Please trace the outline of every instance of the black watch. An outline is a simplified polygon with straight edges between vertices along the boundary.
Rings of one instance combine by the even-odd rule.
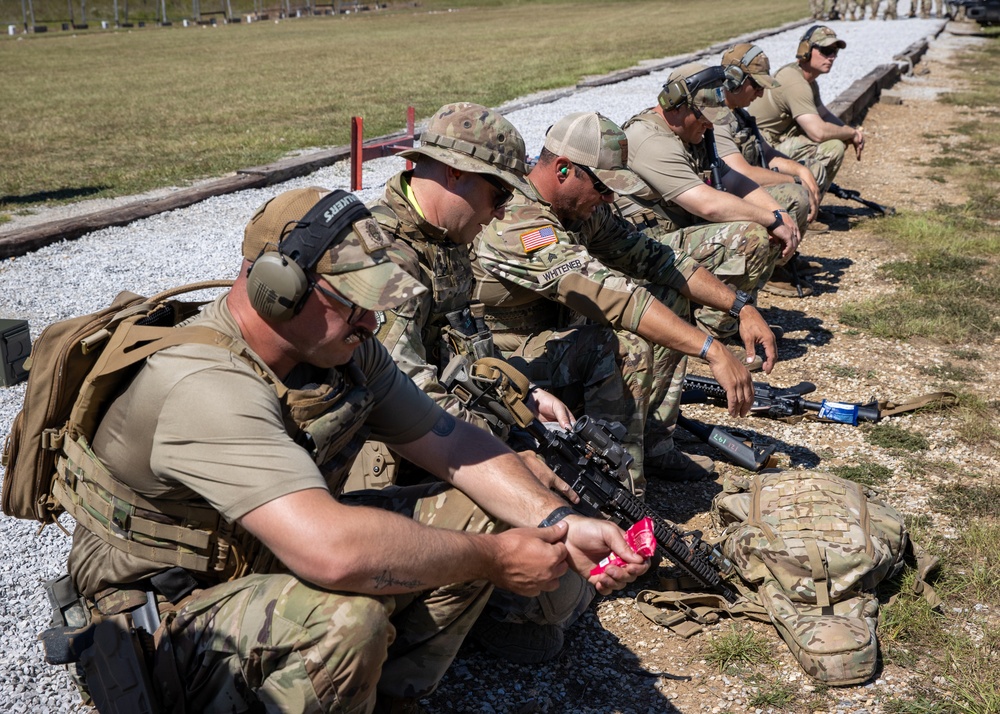
[[[728,314],[734,318],[739,319],[739,313],[745,305],[754,305],[754,298],[749,294],[741,290],[737,290],[735,300],[728,312]]]
[[[775,220],[773,223],[766,227],[767,232],[772,232],[783,224],[782,211],[780,210],[774,210],[773,213]]]

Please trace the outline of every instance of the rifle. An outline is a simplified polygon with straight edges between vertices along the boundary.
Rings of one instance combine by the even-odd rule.
[[[697,531],[683,533],[677,526],[655,512],[622,485],[628,478],[628,467],[633,460],[620,443],[626,432],[622,424],[582,416],[574,425],[571,432],[549,429],[528,411],[523,401],[528,392],[527,379],[503,361],[488,358],[479,360],[472,365],[451,363],[440,381],[459,398],[467,408],[483,411],[503,419],[509,427],[522,430],[549,468],[570,486],[581,500],[573,508],[584,516],[605,518],[626,529],[648,515],[653,521],[658,554],[669,559],[705,587],[720,594],[729,602],[737,602],[738,596],[723,580],[733,569],[732,563],[717,548],[704,542]]]
[[[818,418],[855,425],[860,421],[877,422],[881,419],[878,402],[874,400],[866,404],[833,402],[826,400],[817,402],[804,399],[803,395],[814,392],[816,388],[813,383],[803,381],[796,386],[784,388],[776,388],[766,383],[754,382],[754,401],[751,407],[751,413],[779,419],[801,414],[807,411],[818,412]],[[685,391],[694,393],[694,398],[689,397],[684,400],[690,403],[699,399],[698,393],[702,394],[700,401],[726,402],[726,392],[717,381],[711,378],[688,375],[684,378],[683,387]]]
[[[845,189],[834,183],[831,183],[827,191],[835,196],[844,200],[852,200],[860,203],[876,211],[882,215],[895,215],[895,208],[888,206],[884,206],[873,201],[867,200],[862,197],[859,192],[855,190]]]
[[[705,133],[703,139],[708,155],[710,163],[709,167],[712,187],[724,192],[727,192],[722,183],[721,172],[723,162],[718,154],[713,129],[708,129]]]
[[[687,418],[678,413],[677,424],[692,434],[698,439],[722,452],[729,461],[756,473],[772,464],[772,455],[775,449],[774,445],[758,449],[748,445],[743,440],[718,426],[710,426]]]

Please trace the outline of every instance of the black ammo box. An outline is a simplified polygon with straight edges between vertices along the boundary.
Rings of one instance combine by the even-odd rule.
[[[11,386],[27,378],[28,373],[23,364],[31,353],[31,343],[28,322],[23,320],[0,319],[0,364],[0,383],[4,386]]]

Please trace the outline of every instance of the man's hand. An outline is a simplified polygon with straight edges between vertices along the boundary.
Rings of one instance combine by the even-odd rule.
[[[567,547],[563,542],[566,538],[568,527],[565,520],[546,528],[514,528],[495,536],[494,567],[488,579],[498,587],[529,597],[534,597],[544,591],[554,591],[559,586],[559,579],[569,568]]]
[[[527,450],[518,453],[525,465],[542,485],[560,495],[573,504],[579,503],[579,497],[564,480],[560,478],[546,465],[541,457],[535,451]]]
[[[820,189],[811,171],[805,166],[799,165],[801,169],[798,174],[801,184],[808,190],[810,209],[807,219],[810,222],[814,221],[818,215],[822,198]]]
[[[649,568],[649,563],[631,549],[625,540],[625,534],[619,527],[607,521],[577,516],[569,516],[556,525],[568,524],[566,543],[569,561],[572,567],[593,585],[603,596],[626,586]],[[613,552],[629,564],[624,567],[609,566],[602,574],[591,576],[590,571]]]
[[[716,340],[712,344],[706,357],[714,377],[725,390],[727,395],[728,410],[731,416],[747,416],[753,403],[754,395],[752,380],[748,371],[720,341]],[[741,312],[745,311],[749,306],[745,306]]]
[[[747,305],[740,311],[739,322],[739,328],[740,336],[744,344],[745,351],[748,359],[756,356],[756,348],[758,344],[763,345],[766,357],[763,362],[763,369],[765,373],[770,374],[777,360],[776,340],[772,331],[758,311],[752,305]]]
[[[862,153],[865,143],[865,137],[863,131],[863,127],[857,127],[855,130],[854,136],[851,141],[854,147],[856,154],[856,160],[861,161]]]
[[[565,430],[570,430],[575,419],[568,407],[560,400],[550,393],[538,387],[531,391],[527,400],[527,407],[543,422],[556,422]]]
[[[769,233],[773,241],[779,242],[783,245],[782,254],[782,258],[788,258],[794,254],[798,247],[801,237],[797,226],[791,216],[786,212],[782,211],[782,224]]]

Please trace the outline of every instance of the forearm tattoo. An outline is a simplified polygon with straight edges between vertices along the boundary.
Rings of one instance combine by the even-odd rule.
[[[401,586],[413,590],[418,590],[423,588],[423,583],[419,579],[405,580],[395,578],[389,570],[384,570],[373,579],[375,589],[379,590],[391,587]]]
[[[442,437],[446,437],[454,431],[456,425],[456,421],[454,417],[447,413],[443,413],[441,417],[437,421],[432,428],[432,432],[436,435]]]

